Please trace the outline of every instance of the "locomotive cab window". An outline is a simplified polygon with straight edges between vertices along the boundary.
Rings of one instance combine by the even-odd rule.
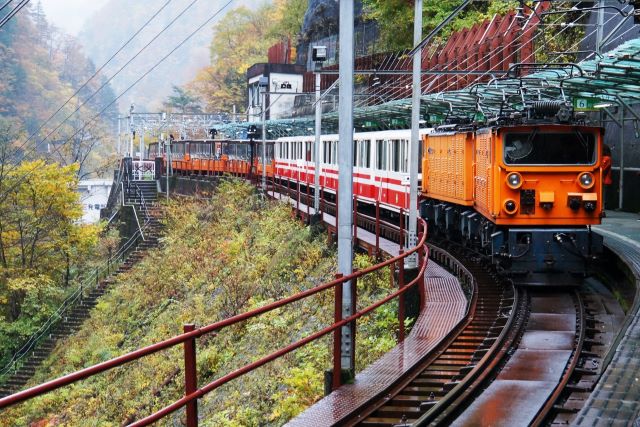
[[[562,133],[548,133],[535,131],[528,133],[509,133],[504,136],[503,157],[505,165],[594,165],[597,159],[596,150],[596,139],[593,133],[576,132]]]

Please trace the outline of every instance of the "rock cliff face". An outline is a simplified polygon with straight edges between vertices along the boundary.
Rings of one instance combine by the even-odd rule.
[[[337,35],[339,31],[339,0],[309,0],[309,5],[305,16],[298,46],[298,63],[306,63],[306,59],[309,45],[313,42],[329,36]],[[362,21],[362,2],[359,0],[355,2],[354,14],[356,26]]]

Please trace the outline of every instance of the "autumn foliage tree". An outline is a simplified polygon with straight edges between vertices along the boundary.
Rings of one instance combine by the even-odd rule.
[[[77,189],[77,165],[63,166],[56,164],[48,164],[41,160],[20,163],[15,167],[3,169],[4,174],[0,182],[0,310],[0,342],[6,344],[5,340],[18,335],[31,333],[30,327],[39,326],[39,321],[50,314],[53,307],[60,303],[70,282],[70,278],[87,253],[97,242],[99,226],[81,224],[82,210]],[[1,345],[4,350],[9,346]]]
[[[234,104],[239,110],[243,110],[246,104],[246,72],[253,64],[266,61],[268,48],[280,40],[295,37],[301,27],[308,0],[274,0],[272,4],[265,4],[255,10],[243,6],[232,10],[214,28],[214,34],[210,47],[211,65],[200,70],[195,78],[188,86],[193,92],[202,94],[208,111],[231,111]]]

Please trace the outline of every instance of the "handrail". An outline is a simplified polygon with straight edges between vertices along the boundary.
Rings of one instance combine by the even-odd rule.
[[[139,231],[136,231],[118,251],[115,255],[108,259],[105,265],[99,269],[93,271],[90,275],[73,293],[68,296],[58,308],[37,331],[32,334],[29,338],[13,355],[5,367],[0,370],[0,377],[9,373],[18,363],[22,359],[33,350],[38,343],[57,323],[74,303],[83,295],[86,290],[90,289],[99,282],[99,277],[106,272],[109,274],[112,264],[119,259],[123,259],[125,255],[133,246],[137,242],[139,235]]]
[[[174,337],[84,369],[6,397],[0,400],[0,408],[4,408],[59,388],[157,352],[194,339],[203,335],[216,332],[224,328],[274,310],[326,290],[331,289],[402,260],[412,254],[422,250],[424,255],[419,273],[410,283],[370,306],[309,336],[224,376],[189,394],[161,410],[133,424],[135,426],[147,425],[179,409],[218,387],[271,361],[354,321],[404,293],[421,281],[425,273],[428,260],[428,249],[425,244],[427,233],[426,221],[419,219],[423,231],[418,245],[397,256],[370,267],[355,272],[347,276],[337,278],[329,282],[247,312],[222,320],[201,328],[175,336]]]
[[[105,210],[106,216],[109,217],[109,224],[112,220],[115,216],[115,213],[110,213],[114,210],[116,201],[120,192],[122,182],[124,173],[124,163],[121,159],[119,167],[117,179],[112,183],[112,185]]]

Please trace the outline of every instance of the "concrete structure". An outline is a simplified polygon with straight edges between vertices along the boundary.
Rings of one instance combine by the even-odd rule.
[[[258,63],[249,68],[247,72],[248,88],[248,105],[247,112],[249,121],[259,121],[262,113],[262,97],[259,88],[259,83],[260,77],[267,77],[269,82],[268,88],[269,94],[266,95],[266,120],[286,118],[290,118],[293,107],[296,94],[301,94],[303,87],[303,77],[305,70],[304,66],[289,64],[263,63]]]
[[[88,223],[94,223],[99,221],[100,217],[100,209],[106,207],[109,194],[112,184],[112,180],[93,179],[91,180],[83,180],[79,182],[78,190],[81,196],[80,199],[83,206],[83,222]]]

